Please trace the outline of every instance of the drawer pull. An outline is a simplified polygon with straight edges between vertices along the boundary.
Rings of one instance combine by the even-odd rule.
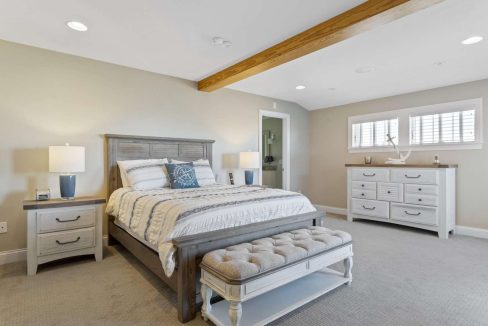
[[[79,235],[76,240],[64,242],[60,242],[59,240],[56,240],[56,243],[59,245],[63,245],[70,244],[78,242],[81,238]]]
[[[375,207],[367,207],[364,205],[362,205],[363,209],[370,210],[374,210],[377,208]]]
[[[77,218],[65,220],[61,220],[58,218],[56,218],[56,221],[60,223],[71,222],[73,222],[78,220],[82,217],[80,216],[75,217]]]
[[[365,196],[364,192],[363,194],[362,192],[361,196]]]
[[[411,213],[406,210],[405,211],[404,210],[405,214],[412,216],[417,216],[421,215],[421,212],[415,213]]]
[[[387,191],[387,194],[391,194],[391,191]]]
[[[422,191],[422,188],[418,188],[418,191]]]
[[[421,177],[421,175],[420,174],[416,176],[410,176],[407,174],[405,174],[405,177],[408,178],[413,179],[417,179]]]
[[[422,202],[422,199],[420,198],[417,200],[420,202]]]
[[[364,183],[363,185],[362,183],[361,187],[365,187]]]
[[[363,173],[363,176],[368,177],[373,177],[377,174],[375,173],[369,174]]]

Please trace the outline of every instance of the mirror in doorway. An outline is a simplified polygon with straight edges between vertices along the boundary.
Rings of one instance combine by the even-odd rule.
[[[283,188],[282,180],[283,176],[283,168],[282,164],[283,154],[283,120],[279,118],[263,117],[262,126],[263,133],[262,138],[263,143],[262,146],[262,163],[263,169],[262,184],[274,188]]]

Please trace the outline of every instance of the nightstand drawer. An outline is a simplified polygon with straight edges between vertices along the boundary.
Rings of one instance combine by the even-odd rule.
[[[95,228],[91,227],[91,228],[43,234],[37,236],[37,241],[38,255],[41,256],[86,248],[95,247]]]
[[[69,230],[94,226],[96,213],[94,207],[90,207],[88,208],[74,208],[59,209],[47,211],[41,211],[37,213],[37,233],[43,233],[65,230]]]

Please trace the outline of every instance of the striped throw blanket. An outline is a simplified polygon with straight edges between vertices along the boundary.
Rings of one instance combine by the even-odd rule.
[[[122,188],[115,191],[112,195],[107,206],[107,213],[115,217],[115,222],[133,236],[158,252],[165,272],[169,277],[175,269],[174,250],[171,240],[178,237],[233,227],[315,211],[309,200],[301,194],[277,189],[273,189],[256,186],[240,186],[220,185],[216,184],[198,188],[186,189],[172,189],[166,188],[154,190],[137,191],[130,188]]]

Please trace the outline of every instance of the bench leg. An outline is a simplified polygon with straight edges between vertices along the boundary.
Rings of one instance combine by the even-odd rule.
[[[208,319],[207,314],[211,312],[212,308],[211,303],[212,294],[213,292],[211,288],[205,284],[202,283],[201,290],[201,294],[203,303],[202,308],[202,316],[205,321],[209,320]]]
[[[239,326],[240,321],[242,314],[242,306],[240,302],[230,302],[229,311],[228,310],[230,320],[232,326]]]
[[[350,280],[346,283],[349,285],[352,283],[352,274],[353,260],[352,256],[347,258],[343,261],[345,269],[344,276],[344,277],[349,279]]]

